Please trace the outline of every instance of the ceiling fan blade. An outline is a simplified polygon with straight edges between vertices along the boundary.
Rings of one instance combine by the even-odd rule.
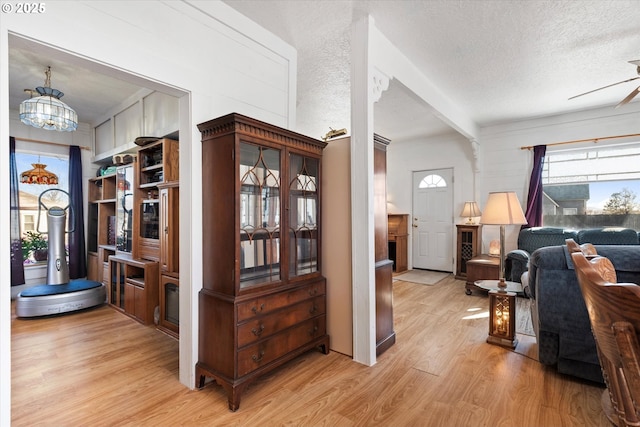
[[[640,66],[640,60],[635,60],[631,61],[627,61],[631,64],[638,66]]]
[[[640,77],[636,77],[615,83],[586,92],[569,98],[569,100],[598,91],[604,89],[617,85],[624,83],[630,82],[635,80],[640,79]]]
[[[618,104],[617,104],[615,108],[617,108],[626,104],[632,100],[639,92],[640,94],[640,87],[639,87],[635,89],[626,97]]]

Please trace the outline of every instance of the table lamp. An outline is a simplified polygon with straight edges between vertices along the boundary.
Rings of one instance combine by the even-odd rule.
[[[468,225],[476,224],[475,223],[472,217],[476,217],[482,214],[475,201],[465,201],[463,209],[461,213],[460,212],[460,217],[467,217],[468,219],[466,223]]]
[[[500,225],[500,252],[499,275],[500,282],[498,288],[506,289],[504,274],[504,263],[505,253],[504,255],[505,246],[504,242],[506,225],[520,225],[527,224],[527,221],[522,210],[519,200],[515,192],[491,192],[488,199],[481,216],[480,223],[487,225]]]
[[[481,224],[500,225],[500,248],[499,271],[499,279],[496,290],[489,291],[489,309],[490,317],[488,342],[494,344],[515,348],[517,344],[515,333],[515,293],[506,291],[507,285],[504,275],[504,247],[505,225],[521,225],[527,222],[515,192],[494,192],[489,194],[480,222]]]

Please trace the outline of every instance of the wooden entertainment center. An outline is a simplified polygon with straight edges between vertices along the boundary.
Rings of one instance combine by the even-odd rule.
[[[177,294],[179,283],[179,209],[179,142],[165,137],[141,147],[129,156],[132,162],[115,168],[115,172],[89,179],[88,229],[87,238],[89,279],[103,282],[107,289],[107,301],[110,305],[144,324],[154,324],[156,306],[159,311],[158,329],[176,337],[179,333]]]

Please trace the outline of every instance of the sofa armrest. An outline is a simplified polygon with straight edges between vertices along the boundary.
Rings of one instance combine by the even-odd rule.
[[[508,253],[505,260],[505,279],[509,281],[517,282],[521,282],[521,276],[526,270],[527,272],[530,257],[529,253],[524,250],[519,249],[517,250],[513,250]]]
[[[526,251],[521,249],[511,250],[507,255],[507,259],[517,260],[523,262],[528,263],[530,258],[530,254]]]

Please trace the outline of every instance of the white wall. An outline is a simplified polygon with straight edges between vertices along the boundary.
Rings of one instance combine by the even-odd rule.
[[[292,127],[295,122],[296,52],[289,46],[219,1],[160,2],[138,1],[117,2],[101,1],[59,1],[46,3],[46,13],[32,15],[3,13],[0,25],[0,93],[8,93],[8,50],[10,33],[44,44],[72,56],[84,59],[102,72],[106,67],[126,77],[132,76],[144,86],[180,96],[181,204],[181,279],[185,293],[181,292],[180,380],[187,386],[194,387],[194,367],[197,360],[197,294],[201,286],[202,259],[200,254],[201,242],[192,236],[201,236],[201,188],[199,181],[202,174],[200,140],[196,124],[234,111],[285,127]],[[8,424],[11,408],[6,399],[10,393],[10,321],[9,290],[3,288],[0,295],[0,345],[4,350],[0,355],[1,391],[0,424]],[[0,141],[9,138],[9,104],[6,96],[0,98]],[[3,283],[9,283],[8,238],[4,237],[0,249],[0,278]],[[0,150],[0,182],[8,183],[8,150]],[[1,236],[8,236],[8,209],[0,210]],[[8,201],[8,184],[0,185],[0,198]]]
[[[619,135],[640,134],[640,102],[635,102],[618,109],[610,107],[525,121],[515,122],[482,128],[480,139],[479,204],[482,211],[490,191],[516,191],[524,210],[526,208],[528,188],[534,152],[527,150],[521,150],[520,147]],[[506,228],[506,251],[517,248],[518,226]],[[499,227],[483,227],[483,241],[486,246],[490,240],[499,238]],[[599,145],[619,143],[624,140],[598,141]],[[568,148],[567,144],[555,148]],[[555,147],[549,146],[548,153]],[[590,142],[581,145],[594,144]],[[570,145],[576,148],[580,145]]]
[[[457,133],[436,136],[425,139],[398,141],[392,141],[387,150],[387,207],[389,213],[412,213],[412,173],[416,171],[447,168],[453,168],[454,182],[453,197],[454,203],[453,208],[454,222],[459,223],[465,222],[463,218],[456,216],[461,212],[464,202],[468,200],[474,200],[473,152],[469,140]],[[412,247],[411,243],[412,227],[409,225],[409,268],[412,268]],[[457,238],[453,232],[453,239]]]

